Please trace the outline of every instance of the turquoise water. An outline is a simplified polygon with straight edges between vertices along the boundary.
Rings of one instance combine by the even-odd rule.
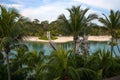
[[[49,44],[50,43],[46,43],[36,42],[25,42],[26,46],[27,45],[29,49],[29,51],[33,51],[36,50],[39,54],[40,51],[44,51],[46,55],[47,54],[50,54],[53,50]]]
[[[33,42],[25,42],[25,43],[28,47],[30,51],[36,50],[37,52],[44,51],[46,55],[47,54],[50,54],[53,50],[49,43]],[[105,47],[106,50],[110,50],[110,46],[107,44],[110,42],[90,42],[88,43],[89,49],[89,53],[92,53],[98,50],[99,49],[104,49]],[[68,42],[66,43],[62,43],[56,44],[57,46],[62,47],[65,49],[70,50],[68,49],[72,49],[73,45],[73,43],[72,42]],[[114,48],[116,53],[119,54],[118,50],[115,46]],[[120,39],[118,42],[119,48],[120,46]]]

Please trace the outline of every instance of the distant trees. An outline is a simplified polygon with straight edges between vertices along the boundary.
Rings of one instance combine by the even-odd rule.
[[[42,21],[41,24],[45,31],[47,31],[49,27],[49,22],[47,21]]]
[[[30,21],[24,25],[24,30],[26,35],[31,36],[45,37],[46,37],[47,30],[48,31],[50,31],[52,37],[53,36],[58,36],[60,34],[64,34],[61,29],[60,23],[59,25],[57,22],[58,21],[54,21],[50,23],[47,21],[36,22],[36,19],[32,20],[34,21]],[[38,20],[37,19],[37,21],[38,21]]]
[[[56,36],[60,35],[58,34],[63,34],[63,32],[62,32],[60,24],[56,21],[58,20],[51,22],[49,25],[49,30],[51,33],[51,35]]]
[[[105,36],[103,35],[110,35],[109,31],[108,30],[108,29],[103,26],[95,25],[97,26],[90,27],[89,31],[89,35],[101,36],[101,35]]]
[[[34,18],[33,23],[38,24],[39,24],[40,21],[38,19],[35,19]]]

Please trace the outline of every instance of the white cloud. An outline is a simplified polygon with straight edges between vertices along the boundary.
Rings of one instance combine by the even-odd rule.
[[[10,0],[13,1],[17,4],[5,4],[9,7],[10,6],[17,8],[23,16],[28,17],[33,20],[34,19],[36,18],[40,20],[41,21],[47,20],[52,21],[56,20],[57,19],[59,15],[63,13],[64,14],[68,17],[68,13],[69,14],[67,10],[65,9],[67,8],[71,8],[74,4],[75,6],[79,5],[82,5],[82,8],[86,8],[86,4],[87,5],[88,5],[87,7],[90,7],[90,11],[89,9],[88,14],[91,13],[96,13],[100,15],[102,14],[100,13],[104,13],[104,10],[108,9],[107,10],[111,9],[120,10],[119,4],[120,2],[120,0],[55,0],[57,1],[47,0],[38,1],[34,0]],[[103,10],[101,12],[101,9],[105,9]],[[100,10],[96,10],[98,9],[100,8]],[[40,3],[41,2],[43,3]]]
[[[85,4],[92,5],[93,6],[102,8],[110,10],[108,9],[116,9],[114,10],[120,9],[119,5],[120,1],[120,0],[72,0],[74,1],[81,2]]]
[[[71,2],[66,3],[62,2],[57,2],[49,4],[48,4],[34,8],[30,7],[32,8],[27,8],[22,10],[21,13],[23,15],[27,17],[28,17],[33,20],[34,19],[39,19],[40,21],[49,20],[50,22],[56,20],[60,14],[65,14],[68,19],[69,14],[68,16],[69,12],[65,9],[70,8],[74,5],[77,6],[77,5],[81,5],[81,3],[75,2],[73,1]],[[88,14],[91,13],[101,13],[99,11],[91,10],[91,8],[88,12]],[[85,8],[87,7],[83,5],[80,7]]]
[[[22,8],[23,6],[24,5],[16,4],[7,4],[3,3],[1,4],[7,7],[12,7],[18,9]]]
[[[27,8],[21,11],[21,14],[27,17],[31,17],[29,18],[34,19],[36,18],[40,20],[40,21],[49,20],[50,22],[56,20],[60,14],[65,14],[67,16],[68,15],[68,11],[66,9],[68,5],[61,3],[63,4],[59,3],[54,3],[52,4],[51,4],[40,6],[36,8]]]

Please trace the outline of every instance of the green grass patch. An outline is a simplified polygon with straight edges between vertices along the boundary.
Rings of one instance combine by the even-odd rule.
[[[40,38],[38,39],[47,40],[49,39],[45,36],[41,36],[42,37],[38,37]],[[52,36],[51,39],[52,40],[54,40],[58,38],[56,36]]]

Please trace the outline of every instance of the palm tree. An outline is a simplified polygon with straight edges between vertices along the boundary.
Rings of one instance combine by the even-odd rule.
[[[34,19],[33,23],[35,24],[39,24],[40,21],[38,19]]]
[[[86,60],[84,60],[84,58],[80,55],[73,54],[75,53],[71,50],[67,51],[63,49],[60,48],[56,50],[57,51],[52,52],[49,58],[47,63],[44,64],[41,68],[41,74],[39,76],[40,78],[38,79],[43,80],[98,80],[100,79],[96,79],[98,78],[97,71],[96,72],[93,70],[85,66]]]
[[[111,56],[113,51],[114,46],[114,42],[113,44],[115,37],[116,31],[119,27],[120,29],[120,11],[119,10],[115,12],[116,11],[111,10],[110,13],[109,17],[108,17],[104,14],[103,13],[104,17],[105,18],[100,18],[99,20],[110,32],[112,37],[111,42]]]
[[[34,80],[39,80],[39,76],[41,73],[40,69],[43,64],[46,63],[47,59],[45,53],[44,55],[44,51],[40,51],[38,54],[37,51],[31,51],[33,52],[28,52],[26,56],[26,62],[28,73],[28,77],[29,79],[34,78],[31,80],[36,79]]]
[[[116,76],[120,74],[120,67],[119,58],[111,57],[111,53],[110,55],[111,52],[108,50],[104,49],[103,50],[99,50],[92,54],[88,59],[85,66],[86,66],[90,69],[94,70],[94,71],[98,72],[102,79],[108,78],[111,77]]]
[[[1,9],[0,18],[0,30],[1,34],[0,38],[1,36],[0,41],[0,49],[2,49],[6,54],[7,72],[8,70],[8,80],[12,79],[10,77],[9,59],[9,55],[11,44],[12,46],[14,42],[15,43],[19,40],[20,40],[23,33],[23,31],[21,29],[22,24],[24,20],[24,18],[20,16],[20,14],[15,10],[17,9],[11,8],[8,9],[1,5],[0,6],[0,11]]]
[[[49,23],[49,21],[42,21],[41,24],[44,30],[47,31],[48,31]]]
[[[2,53],[0,53],[0,80],[6,80],[7,78],[7,71],[6,73],[7,69],[6,71],[6,65],[4,65],[4,55],[3,57]]]
[[[25,66],[27,66],[26,63],[26,58],[27,60],[26,56],[28,51],[28,47],[27,46],[23,44],[18,44],[20,45],[16,45],[15,44],[14,49],[16,52],[17,53],[11,53],[13,52],[9,53],[12,55],[9,55],[13,57],[11,58],[10,59],[10,64],[11,62],[10,69],[11,73],[12,71],[11,76],[11,80],[21,80],[22,77],[22,80],[25,80],[26,79],[28,70],[27,70]]]
[[[49,80],[47,79],[52,80],[72,80],[70,79],[75,80],[80,80],[79,77],[79,75],[75,68],[71,66],[73,65],[69,64],[69,57],[71,53],[71,51],[66,51],[62,49],[57,49],[57,50],[52,52],[49,58],[48,62],[41,67],[41,71],[42,71],[40,75],[39,74],[40,78],[38,79],[43,80]]]
[[[64,14],[59,16],[59,18],[58,18],[61,23],[62,23],[64,27],[63,27],[65,31],[66,32],[71,35],[73,35],[74,46],[74,50],[75,54],[78,54],[79,52],[79,46],[80,42],[79,37],[80,32],[82,29],[82,28],[86,26],[88,22],[89,22],[98,16],[94,14],[92,14],[87,17],[85,17],[86,14],[89,9],[88,8],[84,9],[81,9],[81,6],[77,6],[77,7],[74,6],[70,9],[66,9],[69,11],[70,15],[69,17],[70,17],[68,21]]]

